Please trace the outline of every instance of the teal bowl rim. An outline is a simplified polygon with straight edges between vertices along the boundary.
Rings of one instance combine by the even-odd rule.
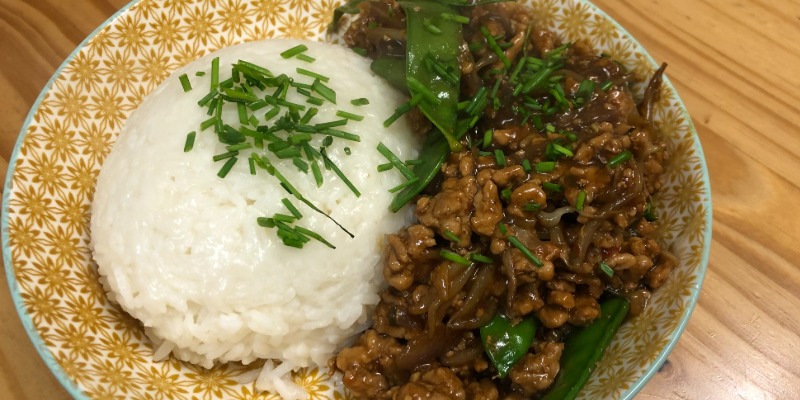
[[[11,155],[4,185],[2,204],[2,218],[0,225],[2,232],[2,252],[6,275],[13,302],[25,330],[43,361],[60,383],[73,398],[80,400],[90,400],[65,372],[45,344],[24,306],[17,284],[13,269],[8,232],[9,224],[7,211],[9,207],[9,192],[13,184],[13,177],[20,148],[25,138],[32,119],[47,92],[52,88],[55,81],[67,66],[92,38],[141,0],[132,0],[106,20],[94,30],[74,49],[53,74],[37,97],[24,121]],[[632,399],[658,371],[674,348],[685,329],[696,305],[705,276],[709,260],[712,229],[712,212],[711,191],[708,171],[703,150],[694,124],[683,101],[666,75],[664,81],[672,89],[683,113],[693,138],[693,149],[697,152],[702,169],[705,215],[704,245],[699,268],[697,284],[692,288],[688,306],[665,347],[643,375],[627,390],[622,395],[621,399]],[[599,7],[588,0],[576,0],[586,4],[609,21],[622,33],[637,46],[653,66],[658,65],[643,45],[620,24]]]

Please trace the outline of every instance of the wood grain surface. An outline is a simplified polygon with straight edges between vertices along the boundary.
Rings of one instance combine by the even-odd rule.
[[[661,371],[644,387],[637,399],[800,399],[800,246],[794,241],[800,239],[800,70],[800,2],[790,0],[594,0],[598,5],[631,32],[657,60],[670,63],[668,74],[693,117],[704,147],[711,178],[714,217],[710,264],[699,302],[684,334]],[[0,0],[0,176],[4,177],[22,123],[43,86],[65,58],[92,31],[128,1],[124,0]],[[66,399],[70,398],[37,354],[17,317],[3,273],[0,285],[0,399]]]

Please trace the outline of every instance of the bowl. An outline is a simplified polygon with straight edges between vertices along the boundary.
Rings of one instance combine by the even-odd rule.
[[[172,399],[277,399],[275,395],[256,392],[247,378],[261,366],[230,363],[205,369],[171,359],[154,363],[152,345],[144,335],[140,324],[107,300],[89,249],[88,219],[96,177],[128,114],[173,70],[209,52],[232,44],[274,37],[285,37],[323,40],[336,1],[287,0],[219,2],[214,0],[190,0],[171,2],[134,1],[106,21],[68,57],[41,92],[25,122],[13,152],[3,194],[2,235],[3,255],[12,296],[23,324],[41,357],[70,394],[77,399],[97,399],[110,397]],[[708,260],[711,237],[711,204],[708,174],[696,131],[680,98],[667,78],[655,111],[655,129],[668,141],[672,159],[666,167],[665,186],[656,199],[663,241],[681,262],[666,284],[655,292],[647,310],[623,324],[579,398],[632,398],[662,365],[684,329],[697,300]],[[643,82],[655,71],[656,63],[626,30],[590,2],[579,0],[529,0],[541,23],[567,40],[588,39],[599,52],[605,53],[622,63]],[[315,399],[343,399],[353,397],[321,369],[303,369],[292,376]],[[641,84],[633,89],[641,94]]]

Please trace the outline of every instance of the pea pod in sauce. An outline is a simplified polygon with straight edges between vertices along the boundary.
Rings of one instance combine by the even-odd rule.
[[[623,298],[611,298],[601,304],[601,315],[589,325],[571,334],[564,343],[564,350],[560,360],[561,370],[550,390],[539,400],[570,400],[575,398],[596,368],[606,349],[627,315],[630,307],[629,302]]]
[[[507,376],[510,370],[528,351],[534,338],[538,323],[536,319],[531,317],[524,319],[515,325],[506,317],[498,313],[492,320],[480,329],[480,333],[485,352],[497,370],[501,378]]]

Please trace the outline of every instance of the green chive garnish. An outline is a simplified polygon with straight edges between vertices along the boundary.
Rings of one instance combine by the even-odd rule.
[[[433,34],[437,35],[441,34],[442,31],[437,27],[431,23],[429,19],[424,19],[423,24],[424,28],[429,32]]]
[[[511,67],[511,63],[510,61],[498,44],[495,38],[494,38],[486,27],[482,25],[480,29],[485,38],[487,39],[487,43],[490,49],[492,49],[498,56],[507,69]]]
[[[495,149],[494,153],[497,165],[501,167],[505,167],[506,165],[506,159],[504,153],[499,149]]]
[[[600,268],[602,272],[606,274],[611,279],[614,275],[614,270],[603,261],[601,261],[599,265]]]
[[[524,159],[522,162],[522,165],[524,172],[529,173],[531,172],[532,168],[530,161],[528,159]]]
[[[419,181],[419,177],[415,177],[413,178],[408,180],[388,190],[391,193],[395,193],[406,188],[407,187],[412,185],[418,182]]]
[[[383,164],[379,164],[377,168],[377,171],[380,172],[384,172],[392,169],[393,168],[393,164],[391,163],[387,163]]]
[[[449,230],[445,230],[444,235],[444,237],[448,239],[449,241],[457,243],[460,243],[461,239],[453,232]]]
[[[616,168],[616,167],[633,158],[633,154],[629,150],[625,150],[608,161],[607,165],[611,168]]]
[[[228,151],[228,152],[220,154],[214,155],[212,158],[214,162],[216,162],[233,157],[237,155],[238,155],[238,151]]]
[[[282,58],[287,59],[298,55],[308,50],[307,46],[300,44],[285,51],[281,53],[280,54]]]
[[[184,92],[188,92],[192,90],[192,87],[188,77],[187,74],[183,74],[179,76],[179,79]]]
[[[462,24],[468,24],[470,21],[468,17],[460,15],[456,15],[449,13],[442,13],[441,16],[444,20],[449,21],[456,22]]]
[[[484,255],[477,253],[471,253],[469,257],[471,261],[478,262],[487,264],[491,264],[495,261],[493,259]]]
[[[381,142],[378,143],[377,150],[396,168],[397,168],[400,173],[406,177],[406,179],[410,180],[416,177],[412,171],[387,147]]]
[[[561,185],[555,183],[549,182],[545,182],[543,183],[542,184],[542,188],[552,191],[557,192],[563,191]]]
[[[584,190],[580,190],[578,194],[576,200],[576,208],[578,211],[582,211],[584,207],[584,205],[586,198],[586,193]]]
[[[531,212],[539,211],[541,208],[541,204],[534,202],[528,202],[523,208],[524,211]]]
[[[324,244],[331,249],[337,248],[332,244],[323,238],[322,236],[315,232],[307,229],[300,226],[295,226],[294,229],[298,232],[304,235],[312,238]]]
[[[487,148],[491,143],[493,136],[493,130],[491,129],[484,132],[483,140],[482,144],[482,148]]]
[[[312,85],[312,89],[322,97],[327,100],[336,105],[336,93],[330,88],[325,85],[319,80],[315,80]]]
[[[316,124],[314,127],[319,130],[323,130],[334,127],[346,125],[349,121],[346,119],[342,119],[340,120],[336,120],[328,122]]]
[[[217,175],[217,176],[221,178],[225,178],[232,168],[237,161],[237,157],[232,157],[228,159],[228,160],[222,167],[219,171]]]
[[[296,219],[301,219],[302,215],[296,207],[292,204],[288,198],[283,198],[281,201],[284,205]]]
[[[355,106],[361,106],[370,104],[368,99],[366,98],[360,98],[352,100],[351,99],[351,104]]]
[[[257,220],[257,224],[262,227],[268,228],[272,228],[275,227],[275,223],[273,219],[272,218],[262,217],[258,217]]]
[[[614,84],[611,80],[609,80],[604,82],[600,85],[600,89],[604,91],[608,91]]]
[[[302,61],[309,63],[312,63],[317,60],[315,58],[305,54],[298,54],[295,58]]]
[[[215,91],[219,85],[219,57],[212,58],[211,68],[211,72],[210,89]]]
[[[322,183],[323,183],[323,179],[320,168],[317,162],[315,161],[311,163],[311,169],[317,185],[317,187],[321,187]]]
[[[537,173],[544,173],[551,172],[555,169],[556,163],[552,161],[548,161],[550,162],[537,162],[535,165],[535,169]]]
[[[306,102],[313,105],[320,106],[324,104],[324,100],[316,97],[311,96],[313,97],[308,97],[306,100]]]
[[[440,252],[440,254],[443,258],[456,263],[464,265],[470,265],[470,261],[466,258],[465,258],[458,254],[449,250],[443,249]]]
[[[301,68],[297,67],[299,68],[296,68],[296,72],[302,75],[308,76],[317,79],[322,82],[327,82],[329,81],[329,77],[316,73],[312,71]]]
[[[512,196],[512,192],[511,188],[506,188],[502,190],[500,194],[502,198],[508,201],[511,197]]]
[[[551,143],[552,145],[553,150],[558,153],[568,157],[572,157],[574,154],[571,150],[557,143]]]
[[[507,238],[511,244],[515,247],[529,260],[538,267],[542,267],[544,265],[542,261],[535,255],[520,241],[515,236],[511,236]]]
[[[188,133],[185,142],[184,148],[184,152],[187,152],[192,151],[196,136],[196,131],[191,131],[193,132]]]
[[[358,142],[360,142],[360,136],[347,132],[330,128],[324,129],[319,132],[331,136],[336,137],[347,140]]]
[[[355,114],[340,110],[337,110],[336,115],[337,116],[343,118],[352,120],[357,121],[361,121],[365,118],[363,116]]]

